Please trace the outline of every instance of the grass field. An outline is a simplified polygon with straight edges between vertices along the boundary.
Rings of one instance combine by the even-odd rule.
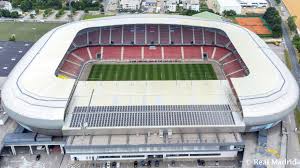
[[[215,73],[211,64],[95,64],[92,68],[88,78],[89,81],[118,81],[139,80],[216,80],[217,78]]]
[[[83,18],[84,20],[91,19],[99,18],[113,16],[115,15],[110,15],[96,14],[97,15],[91,14],[86,14]]]
[[[56,23],[39,23],[11,22],[0,22],[0,40],[2,40],[7,41],[11,35],[11,34],[15,34],[16,38],[16,41],[32,41],[32,42],[36,41],[43,35],[47,32],[55,27],[56,27],[62,24]]]

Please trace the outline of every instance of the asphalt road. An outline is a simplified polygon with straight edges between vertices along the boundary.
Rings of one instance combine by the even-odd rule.
[[[286,126],[288,134],[287,149],[287,159],[295,159],[295,158],[299,159],[300,157],[300,149],[299,140],[297,135],[294,131],[296,127],[295,118],[294,113],[292,113],[288,116],[287,116],[284,122]],[[292,44],[292,42],[289,35],[287,27],[284,23],[281,24],[282,28],[283,38],[285,45],[287,49],[288,50],[292,65],[292,69],[291,71],[297,81],[299,86],[300,86],[300,67],[298,63],[296,52]],[[289,13],[283,4],[283,7],[277,7],[281,14],[283,19],[289,18],[288,17]],[[276,6],[274,0],[270,0],[272,6]],[[287,168],[291,167],[291,168],[296,166],[294,165],[286,165]],[[297,166],[298,167],[300,167],[300,160],[297,161],[299,162]],[[300,100],[298,103],[298,108],[300,108]]]

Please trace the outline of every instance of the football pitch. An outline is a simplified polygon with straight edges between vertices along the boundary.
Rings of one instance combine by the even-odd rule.
[[[217,80],[217,77],[211,64],[96,64],[92,66],[88,79],[88,81],[128,81],[132,80],[136,81],[147,80]]]

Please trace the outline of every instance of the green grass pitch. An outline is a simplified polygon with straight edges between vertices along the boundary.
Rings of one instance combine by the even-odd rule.
[[[128,81],[133,80],[137,81],[144,80],[217,80],[217,77],[211,64],[94,64],[92,68],[88,78],[89,81]]]

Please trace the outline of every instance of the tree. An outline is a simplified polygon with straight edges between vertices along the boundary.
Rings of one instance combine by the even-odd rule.
[[[298,34],[296,34],[293,38],[292,42],[293,42],[294,45],[298,51],[299,53],[300,51],[300,38]]]
[[[277,4],[280,4],[281,2],[281,0],[275,0]]]
[[[22,1],[20,5],[20,9],[24,12],[29,12],[27,11],[32,10],[32,6],[33,6],[31,1],[29,0],[26,0]]]
[[[19,13],[16,11],[12,11],[14,12],[10,12],[12,13],[10,14],[12,18],[18,18],[19,17]]]
[[[280,16],[278,11],[273,7],[269,7],[264,14],[263,17],[269,25],[272,30],[272,36],[276,38],[281,37],[282,35],[282,30],[281,25],[282,21],[281,16]]]
[[[11,14],[8,10],[4,9],[0,9],[0,17],[11,17]]]
[[[224,10],[223,13],[224,16],[230,16],[228,17],[232,16],[236,16],[237,15],[236,11],[232,10]]]
[[[296,32],[297,31],[297,27],[295,23],[296,16],[289,16],[287,20],[288,22],[288,26],[290,30]]]
[[[11,34],[10,38],[9,36],[9,41],[16,41],[16,39],[15,34]]]

